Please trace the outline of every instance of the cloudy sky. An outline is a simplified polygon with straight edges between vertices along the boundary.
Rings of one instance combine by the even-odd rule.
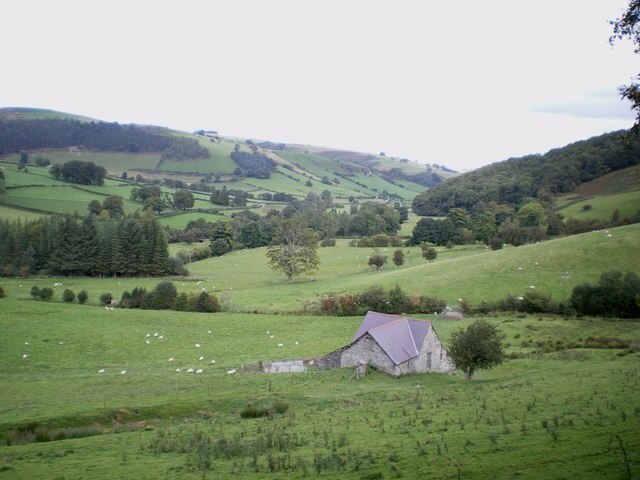
[[[610,20],[622,15],[628,0],[458,0],[314,0],[54,1],[19,0],[2,4],[0,107],[21,106],[55,109],[109,121],[156,124],[183,130],[212,129],[226,135],[329,146],[398,156],[463,170],[529,153],[541,153],[580,139],[632,126],[634,115],[618,96],[617,87],[628,82],[640,69],[640,62],[629,42],[609,46]]]

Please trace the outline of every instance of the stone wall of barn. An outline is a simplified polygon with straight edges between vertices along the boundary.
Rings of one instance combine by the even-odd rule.
[[[356,367],[361,364],[368,364],[386,373],[393,375],[399,375],[396,372],[396,367],[388,356],[374,339],[368,334],[364,335],[354,343],[343,350],[341,360],[341,367]]]
[[[402,373],[421,373],[430,372],[455,373],[455,364],[449,355],[432,327],[429,329],[421,347],[419,355],[405,363],[407,364],[407,371]]]

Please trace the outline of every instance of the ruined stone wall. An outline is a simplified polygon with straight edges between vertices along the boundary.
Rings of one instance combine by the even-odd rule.
[[[377,368],[377,369],[392,375],[399,375],[396,372],[396,367],[388,356],[370,335],[366,334],[354,343],[344,349],[342,353],[341,364],[341,368],[350,367],[356,367],[361,364],[368,364]]]
[[[335,351],[321,357],[315,358],[315,363],[317,370],[334,369],[341,368],[341,359],[344,348]]]

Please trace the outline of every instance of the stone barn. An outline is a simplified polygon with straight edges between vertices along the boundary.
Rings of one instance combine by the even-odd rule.
[[[436,333],[432,324],[428,321],[378,313],[368,312],[350,344],[315,360],[317,369],[355,367],[366,364],[391,375],[396,376],[419,373],[436,372],[451,373],[455,372],[455,365]]]

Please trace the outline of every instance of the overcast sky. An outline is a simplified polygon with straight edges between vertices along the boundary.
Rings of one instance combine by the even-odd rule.
[[[110,121],[156,124],[182,130],[211,129],[227,135],[283,142],[313,144],[404,157],[426,163],[438,163],[462,170],[530,153],[540,153],[568,143],[632,125],[634,116],[616,90],[640,71],[640,62],[629,42],[609,46],[610,21],[623,13],[628,0],[439,0],[325,0],[125,1],[15,0],[2,4],[0,107],[23,106],[53,109]]]

